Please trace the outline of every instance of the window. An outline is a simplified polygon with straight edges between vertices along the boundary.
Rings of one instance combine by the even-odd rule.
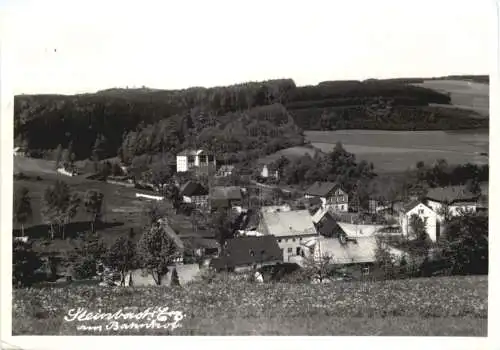
[[[280,249],[281,253],[282,256],[284,253],[284,249]]]
[[[291,247],[287,249],[288,254],[292,254],[293,252],[293,247],[292,249]]]
[[[302,237],[301,238],[300,236],[299,241],[302,241]]]
[[[298,247],[296,249],[296,255],[300,255],[301,251],[301,249],[302,248]]]
[[[282,239],[278,239],[278,243],[281,243],[282,241]]]
[[[292,242],[295,242],[297,240],[294,238],[292,238]]]
[[[419,209],[418,213],[420,214],[418,215],[422,215],[424,212],[424,210],[423,209]]]
[[[188,163],[193,163],[195,161],[194,156],[188,156]]]

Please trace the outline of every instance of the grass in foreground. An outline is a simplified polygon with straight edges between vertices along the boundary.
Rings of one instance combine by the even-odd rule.
[[[38,334],[53,335],[118,334],[229,335],[420,335],[447,336],[487,336],[487,276],[420,279],[369,283],[364,282],[338,283],[327,285],[287,284],[253,284],[231,281],[220,281],[214,284],[197,283],[184,288],[134,288],[112,289],[96,287],[70,287],[62,289],[46,289],[14,290],[13,308],[13,335]],[[62,319],[70,309],[82,307],[91,312],[117,312],[120,308],[135,307],[139,313],[147,307],[168,306],[171,310],[184,312],[185,316],[176,330],[140,330],[91,332],[77,331],[76,322],[67,322]],[[87,321],[85,325],[106,325],[107,321]]]

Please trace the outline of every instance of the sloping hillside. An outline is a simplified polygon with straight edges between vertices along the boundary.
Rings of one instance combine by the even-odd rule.
[[[77,160],[96,156],[100,159],[119,156],[131,162],[134,157],[162,153],[173,154],[185,147],[198,145],[200,139],[210,140],[209,145],[228,156],[234,161],[272,153],[278,150],[303,144],[301,130],[374,129],[394,130],[467,129],[488,127],[488,119],[480,118],[474,110],[448,108],[452,99],[447,94],[395,80],[384,80],[323,82],[315,86],[297,87],[291,78],[210,88],[195,87],[183,90],[127,89],[111,89],[92,94],[72,95],[21,95],[15,97],[14,131],[17,144],[26,146],[34,157],[51,156],[50,151],[61,145],[64,149],[70,146]]]

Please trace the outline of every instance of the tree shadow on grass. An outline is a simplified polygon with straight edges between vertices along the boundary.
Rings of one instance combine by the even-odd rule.
[[[65,230],[65,237],[71,239],[78,238],[78,235],[83,232],[87,232],[91,230],[91,223],[88,221],[79,221],[67,224]],[[46,224],[36,225],[24,229],[24,235],[30,237],[28,238],[33,239],[50,238],[49,228],[50,229],[49,225]],[[96,223],[96,230],[98,231],[119,226],[123,226],[125,224],[122,222],[106,222],[102,223]],[[22,236],[22,232],[21,229],[13,229],[13,236],[16,237]],[[60,238],[59,236],[54,238]]]

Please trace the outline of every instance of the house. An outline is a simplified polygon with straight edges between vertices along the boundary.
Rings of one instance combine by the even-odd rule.
[[[345,234],[346,236],[354,238],[366,237],[375,236],[381,234],[388,225],[366,224],[355,224],[339,222],[338,224],[340,228]]]
[[[440,226],[437,213],[429,207],[422,203],[417,201],[413,201],[403,207],[403,209],[400,212],[399,222],[401,227],[401,231],[404,236],[412,237],[413,239],[414,233],[411,227],[411,216],[416,215],[422,219],[426,224],[426,231],[430,239],[435,242],[439,238],[440,230]]]
[[[191,149],[187,149],[177,154],[176,160],[177,172],[186,172],[192,169],[197,168],[201,168],[213,166],[214,168],[217,165],[215,156],[207,151],[201,149],[195,150]]]
[[[327,256],[331,258],[331,263],[335,265],[370,265],[376,262],[376,256],[377,244],[376,237],[370,236],[371,237],[354,238],[348,239],[340,237],[338,238],[330,238],[320,237],[314,240],[312,244],[308,244],[310,249],[309,252],[315,260],[319,260],[324,257]]]
[[[339,225],[337,221],[329,211],[325,209],[320,209],[313,215],[312,219],[319,234],[326,237],[338,237],[343,232]]]
[[[206,238],[195,236],[191,237],[183,238],[184,249],[190,251],[193,257],[200,257],[198,258],[207,257],[214,257],[218,255],[220,251],[220,247],[218,242],[214,239]]]
[[[474,194],[467,190],[466,186],[453,186],[430,189],[425,197],[425,200],[428,206],[442,217],[442,211],[444,207],[448,206],[449,211],[452,216],[456,216],[462,211],[469,211],[476,212],[478,206],[482,201],[482,197],[487,196],[488,190],[487,186],[483,185],[481,188],[481,193]]]
[[[211,266],[218,271],[229,271],[240,272],[258,268],[265,266],[274,265],[281,263],[283,259],[280,249],[274,236],[268,235],[259,237],[253,236],[241,237],[230,239],[226,242],[222,254],[217,258],[212,260]]]
[[[271,212],[261,211],[260,216],[260,222],[257,230],[263,234],[275,236],[282,252],[283,262],[288,262],[290,257],[303,255],[301,241],[318,236],[318,233],[315,227],[310,214],[308,210],[295,210],[284,212]]]
[[[321,199],[322,205],[325,208],[330,208],[335,211],[342,212],[348,212],[348,197],[347,193],[343,190],[339,184],[334,182],[316,182],[310,187],[305,191],[305,197],[310,198],[317,197]]]
[[[222,165],[217,171],[216,176],[219,177],[226,177],[230,176],[234,173],[235,169],[234,165]]]
[[[198,208],[208,208],[208,197],[209,191],[201,184],[193,181],[189,181],[180,188],[180,194],[183,198],[183,202],[191,204]]]
[[[25,156],[26,153],[24,148],[20,147],[14,147],[13,152],[14,156]]]
[[[242,189],[237,186],[230,186],[226,187],[222,186],[215,186],[211,188],[209,196],[210,207],[213,212],[220,209],[234,209],[241,212],[243,204],[243,200]]]

